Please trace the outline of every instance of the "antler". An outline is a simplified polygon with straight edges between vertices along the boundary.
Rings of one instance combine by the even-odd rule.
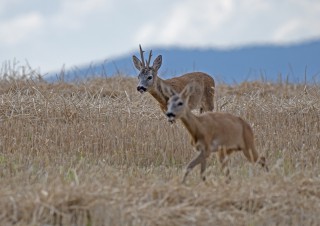
[[[152,49],[149,54],[149,57],[147,62],[145,63],[147,63],[147,67],[149,67],[152,55]]]
[[[146,67],[144,60],[144,55],[143,57],[144,51],[142,49],[140,44],[139,43],[140,51],[141,59],[143,67]]]

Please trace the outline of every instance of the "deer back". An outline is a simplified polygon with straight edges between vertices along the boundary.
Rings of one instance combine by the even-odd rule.
[[[195,72],[191,73],[188,73],[181,76],[166,80],[165,79],[165,83],[171,86],[176,92],[180,93],[188,84],[192,83],[196,84],[196,85],[194,90],[190,96],[189,103],[189,107],[190,109],[194,109],[198,107],[203,102],[209,101],[211,100],[213,104],[213,100],[214,90],[215,84],[213,78],[207,74],[200,72]]]

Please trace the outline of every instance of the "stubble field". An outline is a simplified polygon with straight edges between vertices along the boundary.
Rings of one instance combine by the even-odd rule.
[[[206,173],[208,179],[205,183],[200,180],[198,167],[190,174],[186,186],[180,183],[186,166],[196,153],[192,149],[188,133],[180,122],[173,125],[169,124],[155,101],[149,94],[139,94],[136,90],[137,78],[117,77],[98,78],[70,84],[62,83],[48,84],[38,79],[1,79],[0,87],[0,225],[205,225],[320,225],[320,85],[295,85],[284,83],[251,82],[230,86],[218,84],[216,91],[215,110],[232,113],[242,117],[250,123],[254,130],[258,152],[266,156],[270,172],[266,172],[257,165],[250,164],[241,153],[231,154],[230,171],[232,180],[227,184],[214,155],[210,159]]]

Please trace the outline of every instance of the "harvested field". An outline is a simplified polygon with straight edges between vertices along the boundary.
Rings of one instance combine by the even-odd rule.
[[[21,79],[1,79],[0,84],[0,225],[133,225],[312,225],[320,225],[320,85],[295,85],[283,83],[248,82],[232,86],[217,84],[215,109],[241,116],[251,124],[255,133],[257,150],[266,157],[271,172],[267,173],[258,166],[250,164],[240,152],[231,155],[230,169],[232,180],[227,184],[214,155],[210,159],[206,173],[208,182],[204,183],[199,179],[199,169],[195,168],[190,174],[186,186],[180,183],[185,167],[195,154],[190,144],[189,135],[180,122],[170,125],[156,103],[149,94],[139,94],[136,90],[137,79],[121,77],[97,78],[70,84],[63,83],[49,84],[41,80]]]

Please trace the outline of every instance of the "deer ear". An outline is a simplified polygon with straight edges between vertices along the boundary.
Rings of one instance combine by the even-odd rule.
[[[196,88],[194,83],[192,82],[193,83],[188,83],[184,88],[180,94],[181,95],[183,99],[187,99],[195,90],[195,88]]]
[[[162,64],[162,56],[160,55],[154,60],[153,65],[154,66],[152,66],[155,71],[158,71]]]
[[[165,84],[162,82],[161,85],[162,91],[165,96],[170,98],[172,96],[176,94],[175,90],[174,90],[169,86]]]
[[[143,67],[142,62],[135,56],[132,57],[134,65],[136,68],[136,70],[137,68],[140,72]]]

